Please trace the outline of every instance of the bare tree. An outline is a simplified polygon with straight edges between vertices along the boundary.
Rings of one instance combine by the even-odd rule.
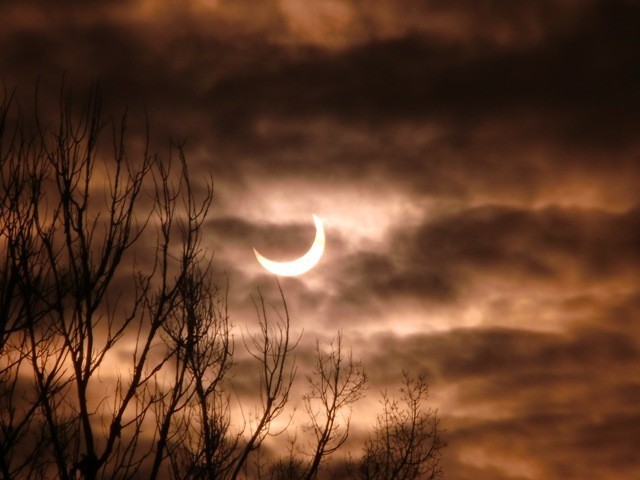
[[[342,335],[338,334],[335,343],[331,343],[327,352],[323,352],[320,343],[316,342],[316,363],[313,375],[309,376],[310,391],[304,398],[305,408],[310,420],[308,428],[316,439],[316,445],[304,478],[310,480],[316,477],[322,461],[326,459],[340,448],[348,438],[351,411],[350,407],[362,397],[366,382],[366,375],[360,362],[353,359],[351,352],[345,355],[343,351]]]
[[[353,359],[352,352],[344,352],[342,334],[338,333],[337,337],[328,344],[316,343],[313,371],[307,376],[308,392],[303,397],[304,409],[308,419],[303,428],[310,438],[311,449],[298,444],[296,436],[290,439],[287,455],[280,458],[269,466],[267,476],[274,480],[310,480],[316,478],[322,464],[346,442],[349,432],[351,408],[363,395],[367,379],[362,363]]]
[[[131,478],[153,450],[156,464],[170,433],[160,427],[153,441],[141,442],[140,432],[149,414],[166,397],[147,394],[157,386],[157,376],[176,356],[176,350],[162,341],[162,333],[174,317],[182,313],[185,285],[203,277],[198,275],[202,260],[198,234],[211,200],[210,182],[200,203],[195,202],[180,145],[178,173],[170,172],[175,159],[162,160],[143,150],[138,161],[130,157],[125,143],[126,116],[117,124],[103,120],[99,92],[95,89],[82,114],[75,116],[69,96],[60,95],[60,114],[55,126],[42,124],[38,116],[31,134],[24,130],[20,116],[10,134],[5,127],[11,102],[4,102],[2,113],[2,242],[4,247],[1,296],[3,312],[0,347],[3,351],[3,400],[10,403],[3,418],[3,474],[11,479],[22,468],[12,455],[30,446],[20,442],[16,430],[29,431],[35,436],[29,451],[45,450],[38,458],[43,476],[94,478],[108,476]],[[106,360],[132,335],[136,340],[128,367],[120,374],[111,398],[93,396],[100,391],[100,371]],[[145,271],[134,266],[127,278],[124,272],[134,260],[135,247],[150,223],[157,228],[154,259]],[[32,374],[31,398],[23,394],[20,408],[15,387],[25,380],[26,361]],[[110,123],[113,127],[112,152],[106,156],[99,143],[103,131]],[[180,381],[171,384],[171,396],[180,398],[183,387]],[[119,300],[129,291],[128,303]],[[151,201],[147,201],[146,188],[150,188]]]
[[[184,418],[177,422],[170,448],[173,475],[178,479],[235,479],[247,476],[248,461],[254,455],[258,455],[264,440],[271,435],[281,433],[272,429],[273,421],[284,412],[297,369],[291,355],[297,343],[290,335],[290,320],[284,295],[280,289],[283,312],[275,311],[278,321],[270,320],[264,299],[260,293],[255,305],[259,322],[259,333],[247,336],[246,348],[255,361],[260,374],[259,395],[260,405],[257,411],[247,412],[248,418],[236,430],[232,429],[231,399],[226,390],[225,377],[233,365],[232,360],[234,347],[230,337],[230,326],[225,302],[216,304],[213,294],[205,298],[193,296],[192,284],[188,284],[185,300],[186,314],[171,332],[171,341],[178,344],[183,367],[179,374],[187,377],[188,381],[182,381],[184,401],[181,405],[185,413]]]
[[[180,415],[173,414],[173,426],[166,424],[160,428],[173,428],[173,433],[167,445],[167,454],[175,477],[184,479],[199,478],[222,478],[229,468],[227,460],[237,443],[230,430],[230,397],[225,391],[223,383],[232,365],[234,347],[230,333],[231,327],[226,306],[226,295],[220,298],[218,288],[210,284],[207,273],[208,268],[196,271],[197,277],[184,283],[182,294],[183,298],[182,313],[177,319],[166,326],[167,343],[175,345],[176,356],[175,371],[182,386],[182,406],[177,404],[180,395],[175,394],[169,404],[162,402],[163,411],[158,414],[158,419],[172,419],[164,412],[180,410]],[[208,287],[203,289],[196,287],[202,282]]]
[[[355,477],[365,480],[410,480],[425,479],[432,480],[443,475],[440,460],[440,451],[445,445],[440,436],[439,421],[436,412],[425,406],[428,395],[428,387],[423,377],[413,378],[404,372],[404,384],[400,391],[401,395],[399,400],[391,397],[384,391],[382,401],[383,411],[378,417],[373,433],[365,445],[364,454],[358,463]]]

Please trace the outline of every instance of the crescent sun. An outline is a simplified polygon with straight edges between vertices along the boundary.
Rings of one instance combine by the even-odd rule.
[[[302,256],[294,260],[286,262],[279,262],[271,260],[263,256],[254,248],[254,252],[259,263],[268,271],[274,274],[282,276],[296,276],[307,272],[317,264],[323,255],[325,244],[325,235],[322,220],[313,213],[313,217],[316,229],[316,234],[314,242],[308,251]]]

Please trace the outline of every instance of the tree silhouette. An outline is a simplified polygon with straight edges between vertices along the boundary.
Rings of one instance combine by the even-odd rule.
[[[383,412],[379,414],[372,434],[365,445],[364,454],[357,464],[357,478],[368,480],[379,479],[427,479],[432,480],[443,475],[440,463],[440,450],[445,446],[440,436],[439,423],[436,413],[424,405],[428,397],[428,387],[423,377],[413,378],[404,372],[404,384],[400,391],[400,399],[391,398],[385,391],[382,398]]]
[[[259,407],[247,418],[234,418],[233,375],[236,352],[227,306],[227,291],[214,284],[212,258],[201,245],[203,228],[213,197],[212,179],[191,179],[182,144],[173,145],[166,159],[149,152],[149,134],[142,148],[126,139],[126,114],[118,121],[104,119],[99,90],[94,88],[82,111],[76,113],[70,95],[61,89],[56,122],[45,122],[38,111],[30,124],[7,91],[0,106],[0,394],[0,473],[4,479],[31,478],[89,479],[108,478],[236,479],[257,477],[314,479],[327,459],[347,441],[351,406],[363,395],[366,379],[362,364],[345,351],[340,334],[330,345],[317,344],[315,365],[303,403],[309,421],[304,430],[312,448],[302,448],[293,441],[287,457],[265,461],[263,445],[268,436],[279,434],[272,426],[288,407],[297,370],[293,354],[300,338],[292,338],[286,300],[280,289],[280,308],[271,310],[260,293],[255,301],[259,332],[242,338],[259,374]],[[423,410],[426,384],[406,378],[405,410],[384,395],[383,412],[352,475],[362,478],[432,478],[440,473],[438,452],[442,446],[435,413]],[[108,149],[101,141],[106,136],[110,142]]]

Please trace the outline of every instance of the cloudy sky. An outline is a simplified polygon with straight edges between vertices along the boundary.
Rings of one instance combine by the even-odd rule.
[[[186,139],[186,154],[194,172],[214,175],[216,197],[204,239],[215,255],[217,270],[230,278],[234,322],[242,326],[257,288],[274,295],[273,277],[258,266],[252,248],[278,261],[304,254],[314,237],[312,212],[325,219],[326,253],[316,268],[304,276],[281,280],[295,323],[310,342],[340,332],[367,369],[370,394],[397,386],[402,369],[428,377],[433,407],[439,408],[448,444],[443,460],[447,478],[465,480],[640,479],[640,147],[640,50],[637,46],[640,2],[633,0],[191,0],[177,3],[146,0],[36,2],[28,0],[0,5],[0,76],[28,103],[39,75],[42,92],[57,90],[62,77],[80,93],[99,78],[109,111],[148,112],[152,138],[161,151],[174,139]]]

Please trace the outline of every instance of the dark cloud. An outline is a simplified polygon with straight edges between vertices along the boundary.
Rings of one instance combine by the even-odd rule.
[[[580,278],[605,278],[619,273],[620,269],[633,271],[635,266],[640,260],[638,229],[640,221],[640,210],[636,209],[621,214],[575,209],[546,208],[541,210],[528,210],[486,206],[469,210],[428,223],[416,234],[414,243],[407,254],[412,258],[418,257],[419,263],[432,264],[439,260],[442,268],[447,264],[457,268],[477,269],[481,273],[497,269],[520,276],[530,278],[540,277],[545,280],[558,277],[577,268]],[[566,268],[570,261],[572,268]]]
[[[245,247],[255,247],[267,257],[277,261],[284,261],[288,258],[278,258],[283,256],[295,258],[305,253],[313,242],[315,233],[313,229],[310,229],[308,224],[289,224],[285,225],[264,223],[258,224],[253,224],[238,218],[230,217],[212,219],[207,225],[207,229],[214,238],[220,238],[222,242],[232,242],[236,244],[241,244]],[[291,252],[300,252],[298,254]]]
[[[593,210],[550,208],[534,210],[488,206],[471,209],[429,220],[415,231],[403,231],[389,241],[392,249],[388,256],[366,253],[355,256],[341,275],[346,279],[354,279],[352,284],[345,285],[345,296],[361,298],[368,295],[413,296],[429,301],[446,302],[461,301],[460,295],[468,293],[470,286],[483,284],[483,279],[495,277],[524,286],[534,284],[558,285],[559,290],[563,287],[605,284],[612,280],[636,281],[640,264],[640,211],[635,209],[619,214]]]
[[[422,30],[417,24],[397,36],[373,35],[372,40],[337,50],[309,47],[302,49],[270,40],[264,27],[232,36],[214,23],[230,6],[199,15],[195,7],[135,15],[135,2],[87,7],[73,3],[57,12],[45,11],[39,2],[9,8],[2,34],[3,60],[9,84],[18,84],[30,94],[35,76],[43,75],[42,84],[55,90],[64,71],[72,83],[85,86],[90,78],[100,78],[115,105],[147,106],[155,139],[190,138],[190,145],[212,152],[199,161],[224,178],[241,178],[253,169],[267,176],[305,177],[312,168],[319,180],[350,182],[355,175],[362,181],[381,178],[407,184],[422,194],[471,197],[478,193],[504,197],[539,198],[550,190],[584,191],[586,182],[603,198],[618,198],[638,191],[638,148],[635,133],[640,126],[637,64],[640,60],[638,50],[632,47],[638,6],[634,1],[590,2],[581,9],[571,3],[543,2],[537,8],[480,2],[431,3],[420,8],[400,2],[389,7],[391,21],[398,23],[413,10],[417,17],[446,14],[447,21],[489,30],[500,25],[516,33],[531,29],[540,31],[535,41],[481,42],[471,27],[463,42],[451,42],[442,31]],[[281,28],[280,13],[265,23]],[[366,18],[366,9],[354,3],[352,8]],[[35,20],[9,23],[11,19],[29,17]],[[264,12],[277,12],[272,4]],[[326,119],[323,128],[316,119]]]
[[[633,67],[639,59],[637,49],[632,48],[635,31],[633,20],[639,8],[635,2],[594,2],[576,17],[558,16],[565,23],[533,45],[473,45],[473,34],[464,46],[453,46],[436,36],[422,36],[417,32],[396,39],[378,40],[335,52],[316,48],[300,53],[256,36],[246,36],[230,41],[188,9],[175,13],[169,30],[162,15],[127,23],[118,14],[105,15],[116,7],[84,7],[73,3],[72,15],[42,12],[33,1],[31,8],[42,17],[39,28],[7,25],[4,30],[5,64],[13,66],[13,74],[50,74],[49,69],[70,70],[84,81],[85,76],[96,76],[118,88],[121,95],[174,106],[180,101],[183,109],[196,106],[191,102],[204,102],[212,108],[217,134],[246,135],[262,115],[304,118],[321,114],[369,124],[415,118],[436,118],[472,126],[478,119],[521,112],[554,112],[562,134],[576,137],[581,146],[586,141],[627,141],[637,126],[637,73]],[[518,30],[520,22],[532,22],[531,15],[553,23],[554,3],[545,1],[540,9],[500,4],[459,2],[449,5],[429,4],[426,11],[447,9],[487,27],[509,21]],[[569,111],[580,116],[565,117]]]
[[[606,198],[634,194],[638,188],[637,144],[634,133],[640,125],[637,74],[633,66],[638,63],[637,49],[631,49],[637,5],[630,3],[598,3],[587,16],[533,45],[508,48],[481,46],[471,50],[442,43],[437,38],[414,36],[368,43],[344,51],[312,53],[280,64],[257,66],[248,74],[226,76],[207,93],[207,102],[212,106],[214,130],[237,148],[245,148],[245,163],[263,165],[260,171],[300,177],[312,167],[321,178],[351,179],[384,176],[431,194],[467,196],[478,191],[490,195],[539,197],[551,190],[567,189],[570,195],[585,189],[587,183]],[[280,128],[262,128],[266,119]],[[411,135],[401,134],[408,124]],[[319,125],[316,119],[329,119]]]
[[[640,386],[632,381],[640,353],[640,339],[602,327],[598,329],[579,329],[569,333],[540,333],[511,329],[461,329],[442,334],[401,338],[380,337],[373,342],[368,363],[373,381],[387,386],[394,379],[378,377],[378,372],[390,371],[389,364],[427,374],[434,392],[443,384],[454,384],[459,392],[459,403],[452,418],[446,420],[448,441],[461,463],[450,461],[449,473],[463,479],[475,468],[478,474],[486,475],[497,466],[489,460],[502,455],[512,459],[512,467],[520,462],[533,468],[533,472],[522,473],[522,478],[554,478],[562,476],[577,479],[589,474],[604,478],[622,473],[630,479],[640,468],[630,446],[639,433],[636,420],[640,411],[631,398]],[[484,466],[465,465],[465,451],[474,449],[484,451],[489,463]],[[508,463],[495,478],[521,478],[510,471]],[[482,411],[496,412],[484,418]],[[379,344],[386,345],[382,353]]]

